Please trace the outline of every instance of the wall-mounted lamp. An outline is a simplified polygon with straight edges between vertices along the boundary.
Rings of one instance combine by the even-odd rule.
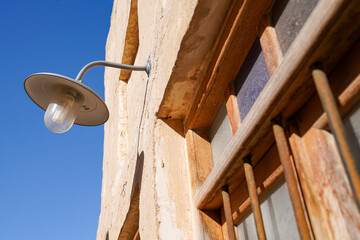
[[[103,124],[108,120],[109,112],[105,102],[91,89],[82,83],[82,79],[85,73],[91,68],[98,66],[103,66],[138,71],[145,71],[149,76],[151,68],[150,59],[145,66],[134,66],[104,61],[96,61],[88,64],[82,68],[75,80],[65,76],[51,73],[40,73],[34,74],[26,78],[24,85],[25,90],[29,97],[41,108],[46,111],[44,117],[45,124],[48,129],[56,133],[63,133],[70,129],[73,124],[88,126],[94,126]]]

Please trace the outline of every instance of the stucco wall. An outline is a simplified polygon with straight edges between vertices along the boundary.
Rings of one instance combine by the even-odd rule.
[[[101,211],[97,236],[97,240],[117,239],[124,222],[130,206],[130,200],[136,189],[137,185],[140,189],[140,199],[139,208],[140,222],[139,231],[142,239],[194,239],[193,215],[195,215],[191,199],[185,139],[161,120],[157,119],[156,115],[176,60],[182,39],[189,26],[197,1],[180,1],[160,0],[156,1],[138,0],[139,49],[134,65],[144,65],[149,57],[153,65],[149,79],[143,72],[133,72],[127,84],[119,79],[120,71],[116,69],[106,68],[105,73],[105,100],[110,112],[110,119],[105,125],[102,195]],[[111,20],[111,24],[106,47],[106,61],[122,62],[126,32],[131,0],[115,0]]]

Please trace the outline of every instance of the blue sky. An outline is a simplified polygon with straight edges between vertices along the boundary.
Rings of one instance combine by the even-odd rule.
[[[0,89],[1,124],[0,151],[0,239],[22,240],[26,239],[47,240],[95,239],[100,210],[101,194],[103,143],[103,126],[93,127],[74,126],[65,134],[55,134],[47,130],[43,120],[44,112],[29,99],[24,90],[23,83],[28,75],[39,72],[53,72],[74,78],[83,66],[91,61],[104,59],[106,40],[109,28],[113,0],[8,0],[1,2],[0,13],[0,67],[2,87]],[[82,80],[102,97],[104,96],[103,67],[99,67],[89,71]]]

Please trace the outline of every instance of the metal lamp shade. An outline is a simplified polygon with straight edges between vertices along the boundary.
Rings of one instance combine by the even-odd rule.
[[[104,123],[108,120],[109,116],[109,112],[107,107],[103,100],[92,90],[88,87],[80,82],[70,78],[61,75],[50,73],[38,73],[30,76],[25,80],[24,85],[25,90],[29,97],[41,108],[46,111],[47,108],[58,86],[63,86],[71,88],[77,91],[83,95],[84,101],[79,111],[76,119],[74,123],[79,125],[90,126],[95,126],[100,125]]]

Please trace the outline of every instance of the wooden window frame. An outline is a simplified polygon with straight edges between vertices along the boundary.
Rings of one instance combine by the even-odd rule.
[[[274,142],[271,120],[279,116],[286,120],[298,111],[315,91],[311,78],[310,66],[315,62],[321,60],[326,71],[331,71],[357,39],[359,34],[355,32],[359,27],[350,16],[354,16],[359,7],[359,3],[341,0],[320,1],[283,59],[280,48],[276,42],[276,35],[274,29],[269,26],[269,17],[268,12],[274,1],[258,1],[242,0],[234,2],[217,42],[217,46],[203,79],[199,87],[190,111],[184,121],[184,127],[189,148],[198,148],[197,144],[188,141],[188,132],[200,131],[205,132],[211,125],[224,98],[225,98],[232,132],[234,135],[221,157],[218,164],[210,171],[208,169],[194,189],[195,199],[195,204],[199,210],[215,210],[222,206],[221,194],[223,186],[228,186],[230,195],[234,190],[235,183],[238,179],[233,176],[243,168],[243,161],[238,161],[251,154],[254,166],[261,159]],[[270,79],[240,127],[240,117],[237,113],[237,104],[234,100],[234,94],[232,82],[245,59],[257,35],[259,35],[269,73]],[[283,177],[283,166],[276,168],[269,180],[269,188],[259,193],[261,198]],[[334,41],[338,35],[348,37],[347,41]],[[331,58],[328,58],[327,52],[336,47],[338,51],[333,53]],[[233,218],[236,223],[241,219],[235,211]],[[242,207],[249,208],[249,201],[245,200]],[[209,163],[209,158],[203,161]],[[350,26],[345,29],[341,26]],[[268,50],[266,46],[272,46]],[[246,39],[241,37],[247,35]]]

